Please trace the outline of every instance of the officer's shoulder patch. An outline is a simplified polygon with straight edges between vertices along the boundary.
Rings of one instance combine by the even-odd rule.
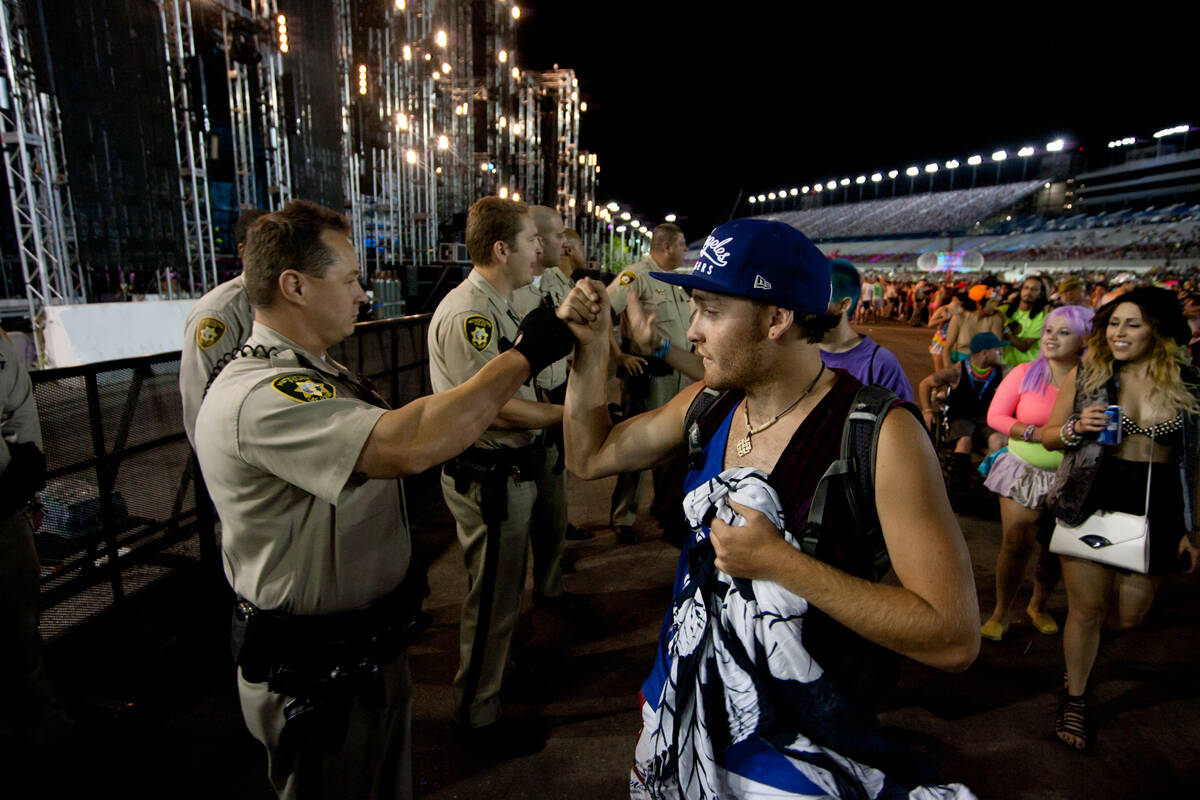
[[[205,317],[200,320],[196,330],[196,342],[201,350],[205,350],[219,342],[228,328],[225,323],[215,317]]]
[[[275,390],[297,402],[313,402],[337,397],[336,387],[330,383],[310,373],[303,374],[290,374],[282,375],[272,380],[271,385]]]
[[[494,324],[488,317],[480,314],[471,314],[464,319],[463,326],[463,331],[467,340],[477,351],[484,351],[492,341],[494,330]]]
[[[637,277],[636,273],[628,270],[621,273],[618,278],[618,284],[623,286],[632,283]]]

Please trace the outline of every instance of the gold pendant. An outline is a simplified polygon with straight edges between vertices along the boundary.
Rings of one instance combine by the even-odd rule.
[[[747,435],[736,443],[735,448],[738,456],[743,457],[749,454],[752,449],[752,444],[750,436]]]

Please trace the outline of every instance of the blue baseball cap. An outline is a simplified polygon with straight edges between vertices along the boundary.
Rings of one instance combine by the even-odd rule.
[[[794,228],[778,221],[759,219],[738,219],[721,225],[712,231],[690,273],[650,272],[652,276],[666,283],[750,299],[795,310],[821,314],[827,313],[832,291],[829,261],[804,235]]]
[[[987,350],[1009,346],[1010,342],[1006,340],[1002,340],[991,332],[982,332],[973,336],[970,342],[970,350],[971,354],[975,354]]]

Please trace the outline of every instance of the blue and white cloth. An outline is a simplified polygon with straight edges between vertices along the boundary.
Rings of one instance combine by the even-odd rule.
[[[750,468],[731,468],[695,488],[684,500],[684,511],[697,537],[690,549],[687,572],[674,602],[668,647],[669,674],[657,703],[643,706],[644,726],[631,775],[631,798],[869,798],[962,799],[975,797],[964,785],[903,787],[878,769],[843,753],[848,750],[884,752],[874,714],[857,706],[829,680],[801,641],[808,601],[770,581],[736,579],[716,569],[707,526],[714,516],[737,528],[747,522],[730,507],[729,500],[762,512],[798,550],[798,540],[787,530],[781,501],[763,473]]]

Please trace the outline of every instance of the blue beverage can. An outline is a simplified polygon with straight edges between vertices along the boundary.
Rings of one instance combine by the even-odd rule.
[[[1108,405],[1106,412],[1107,418],[1105,427],[1100,433],[1098,437],[1098,443],[1105,445],[1118,445],[1122,440],[1121,411],[1120,405]]]

